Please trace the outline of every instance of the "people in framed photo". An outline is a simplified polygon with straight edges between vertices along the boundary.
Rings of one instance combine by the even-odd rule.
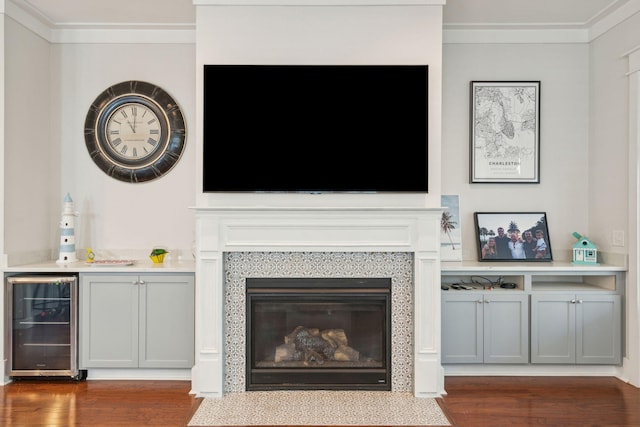
[[[542,212],[474,212],[479,259],[481,261],[500,261],[541,262],[553,260],[546,213]]]

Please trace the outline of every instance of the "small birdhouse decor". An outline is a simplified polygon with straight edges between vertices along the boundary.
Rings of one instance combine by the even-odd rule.
[[[579,233],[575,232],[572,235],[579,240],[573,245],[573,264],[588,265],[600,265],[597,261],[597,254],[598,250],[597,246],[590,241],[586,236],[581,236]]]

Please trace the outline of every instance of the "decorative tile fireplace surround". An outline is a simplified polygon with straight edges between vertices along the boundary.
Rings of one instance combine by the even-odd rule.
[[[444,373],[440,360],[440,308],[439,227],[441,210],[423,208],[251,208],[196,208],[197,240],[196,269],[196,363],[192,371],[192,391],[202,397],[220,397],[225,393],[245,391],[245,305],[244,280],[248,277],[390,277],[392,281],[392,358],[391,391],[412,391],[416,397],[436,397],[444,393]]]

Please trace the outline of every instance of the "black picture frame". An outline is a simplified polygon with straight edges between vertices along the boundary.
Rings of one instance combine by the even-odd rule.
[[[474,212],[474,218],[479,261],[486,262],[498,261],[503,262],[549,262],[553,260],[547,217],[546,212]],[[516,234],[515,240],[510,235]],[[535,236],[539,232],[543,234],[539,236]],[[530,240],[528,233],[532,235]]]
[[[540,183],[540,81],[470,81],[470,162],[469,177],[470,183]]]

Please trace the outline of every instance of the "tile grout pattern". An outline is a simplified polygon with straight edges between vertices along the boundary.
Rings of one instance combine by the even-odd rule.
[[[253,277],[390,277],[392,281],[391,322],[392,357],[391,368],[391,391],[396,392],[412,392],[414,383],[413,342],[414,331],[413,308],[414,254],[405,252],[358,252],[354,253],[332,252],[225,252],[224,265],[225,276],[224,327],[224,393],[244,392],[246,388],[246,342],[245,338],[246,322],[246,309],[245,278]]]
[[[365,425],[370,426],[447,426],[451,425],[434,398],[416,398],[410,393],[371,391],[335,391],[315,390],[313,391],[259,391],[231,393],[217,399],[209,398],[203,400],[187,426],[241,426],[260,425],[264,426],[289,425],[322,426],[336,425],[349,426]]]

